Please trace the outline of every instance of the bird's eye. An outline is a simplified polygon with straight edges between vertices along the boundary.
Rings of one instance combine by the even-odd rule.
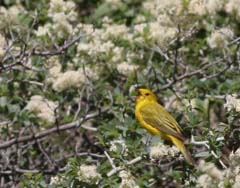
[[[151,94],[147,93],[144,95],[148,96]]]

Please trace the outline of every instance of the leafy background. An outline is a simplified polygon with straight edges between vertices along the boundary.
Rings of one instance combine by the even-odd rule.
[[[2,0],[0,6],[0,147],[1,151],[0,160],[1,187],[125,187],[215,187],[236,188],[240,186],[239,161],[240,163],[239,136],[240,99],[238,99],[240,86],[239,65],[240,2],[236,0],[214,0],[210,1],[194,0],[151,0],[147,1],[133,0],[72,0],[52,0],[28,1]],[[152,137],[138,125],[134,116],[134,99],[136,88],[141,86],[152,89],[158,96],[160,101],[173,115],[183,128],[185,136],[189,138],[188,148],[198,163],[198,167],[192,167],[186,163],[180,153],[157,137]]]

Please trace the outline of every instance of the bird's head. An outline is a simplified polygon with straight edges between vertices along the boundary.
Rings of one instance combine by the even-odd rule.
[[[147,89],[142,88],[138,89],[138,94],[136,98],[136,101],[146,100],[153,101],[157,101],[157,97],[156,96],[152,91],[148,89]]]

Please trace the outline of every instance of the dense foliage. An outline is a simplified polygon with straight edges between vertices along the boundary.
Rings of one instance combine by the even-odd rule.
[[[240,0],[234,0],[103,0],[43,0],[37,1],[21,0],[3,0],[0,4],[0,165],[0,187],[107,187],[135,188],[154,187],[164,187],[169,188],[178,187],[208,187],[235,188],[240,187],[240,153],[238,149],[240,142],[239,132],[240,104],[239,94],[240,86],[240,50]],[[185,136],[189,138],[188,148],[198,163],[197,167],[190,166],[175,147],[165,143],[157,136],[152,137],[140,127],[134,116],[134,99],[137,87],[145,87],[153,90],[167,110],[172,113],[183,129]]]

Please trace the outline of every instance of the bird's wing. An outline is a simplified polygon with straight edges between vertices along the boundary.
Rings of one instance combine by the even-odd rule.
[[[151,102],[141,107],[140,112],[144,121],[155,128],[164,133],[170,135],[177,137],[179,139],[184,141],[185,139],[181,132],[182,130],[181,128],[176,121],[162,106],[157,103],[153,102]]]

